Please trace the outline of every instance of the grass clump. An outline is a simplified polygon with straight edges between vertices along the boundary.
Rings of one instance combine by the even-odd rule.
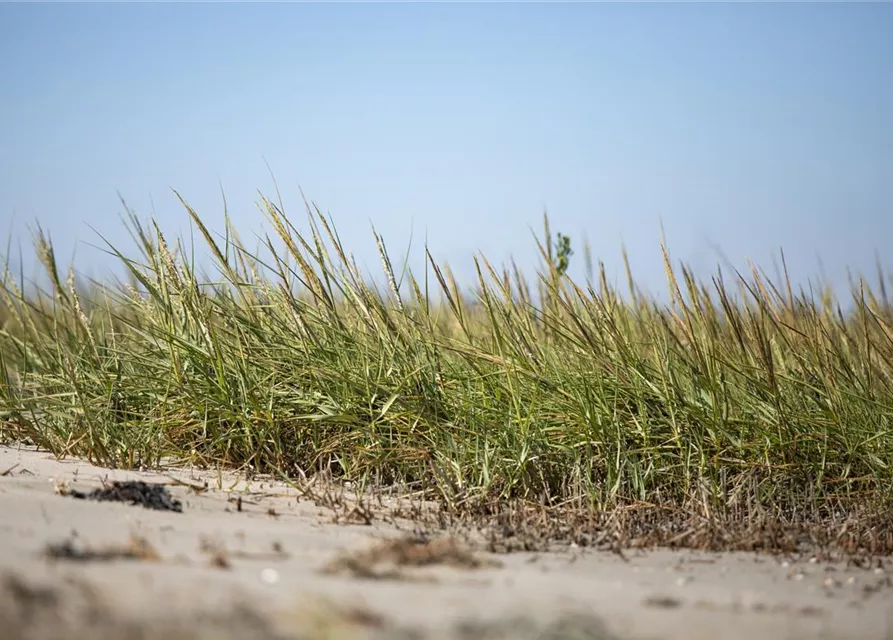
[[[476,257],[477,286],[465,292],[429,252],[425,272],[398,278],[383,240],[375,233],[386,288],[362,276],[327,217],[308,205],[307,232],[299,232],[279,207],[264,198],[261,203],[275,234],[263,237],[264,256],[248,251],[226,219],[226,237],[217,240],[195,211],[182,202],[213,257],[219,278],[202,277],[179,240],[172,248],[153,220],[144,225],[131,212],[126,222],[142,253],[131,257],[109,245],[129,275],[128,281],[77,286],[72,272],[63,280],[49,238],[40,230],[35,244],[52,286],[27,295],[7,270],[0,289],[0,439],[26,442],[114,467],[150,465],[171,457],[207,466],[226,465],[295,476],[320,471],[374,485],[393,484],[430,491],[457,510],[480,499],[516,499],[605,510],[634,504],[693,510],[711,517],[757,511],[793,520],[887,503],[893,486],[893,312],[882,281],[878,293],[861,281],[853,286],[852,308],[847,312],[831,294],[794,293],[789,279],[774,283],[757,269],[728,283],[720,269],[708,282],[697,281],[687,266],[675,267],[664,249],[670,300],[665,304],[642,294],[631,278],[624,294],[609,286],[602,265],[595,284],[578,285],[566,273],[570,247],[566,237],[553,250],[547,220],[544,239],[538,241],[544,265],[532,286],[515,265],[499,270],[482,256]]]

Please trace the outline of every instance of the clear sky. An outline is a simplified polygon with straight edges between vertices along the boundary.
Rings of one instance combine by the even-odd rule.
[[[246,237],[264,226],[254,204],[258,190],[274,195],[266,159],[296,220],[303,214],[298,187],[332,215],[346,243],[370,270],[378,267],[369,221],[383,232],[394,259],[404,252],[414,231],[413,264],[419,265],[424,240],[460,274],[471,275],[471,255],[479,249],[498,264],[510,255],[532,268],[536,252],[528,227],[540,228],[543,209],[578,248],[571,264],[581,265],[583,236],[618,277],[620,243],[626,242],[637,277],[652,290],[664,287],[659,248],[661,220],[674,255],[706,274],[719,259],[717,246],[738,266],[750,257],[771,268],[772,253],[783,246],[795,280],[819,275],[819,257],[830,280],[845,283],[847,266],[873,273],[874,251],[893,264],[893,3],[238,3],[52,4],[2,3],[0,12],[0,232],[27,244],[28,226],[37,220],[51,231],[65,263],[79,240],[77,266],[94,276],[108,261],[83,243],[97,240],[88,224],[126,246],[117,191],[144,217],[154,213],[171,234],[188,230],[186,215],[169,189],[177,188],[217,230],[222,219],[221,180],[233,217]]]

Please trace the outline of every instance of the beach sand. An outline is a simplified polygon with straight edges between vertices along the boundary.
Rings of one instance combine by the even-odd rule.
[[[744,553],[713,553],[661,550],[614,553],[567,547],[536,553],[487,554],[430,530],[422,538],[412,522],[317,504],[286,483],[260,478],[247,481],[231,473],[176,469],[142,472],[109,470],[25,447],[0,447],[0,634],[4,638],[276,638],[542,638],[726,640],[893,638],[893,562],[876,562],[868,568]],[[164,484],[182,511],[156,510],[120,502],[77,499],[70,491],[89,492],[117,480]]]

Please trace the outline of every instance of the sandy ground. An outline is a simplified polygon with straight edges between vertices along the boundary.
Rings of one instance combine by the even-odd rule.
[[[546,553],[476,554],[477,564],[442,540],[428,547],[432,565],[407,567],[385,562],[339,561],[350,554],[405,535],[412,525],[374,520],[372,524],[333,524],[333,513],[283,484],[266,480],[240,481],[236,476],[179,469],[162,472],[125,472],[105,470],[77,460],[58,461],[47,452],[0,447],[0,628],[4,638],[374,638],[597,638],[708,639],[893,638],[893,562],[866,569],[753,555],[658,551],[628,553],[625,560],[615,554],[566,548]],[[182,502],[182,512],[158,511],[123,503],[84,500],[61,494],[58,488],[91,491],[113,480],[139,479],[149,483],[171,483],[171,477],[193,484],[209,483],[206,492],[168,484],[171,495]],[[47,556],[47,546],[67,543],[68,552],[127,550],[138,557],[85,560]],[[438,563],[437,544],[448,550]]]

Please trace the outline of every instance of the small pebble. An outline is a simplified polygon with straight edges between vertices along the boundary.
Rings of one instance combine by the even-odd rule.
[[[691,582],[692,578],[688,576],[685,576],[677,578],[676,582],[677,586],[684,586],[690,582]]]
[[[874,569],[874,574],[877,575],[881,575],[884,573],[884,569],[880,567],[878,567]]]
[[[851,576],[846,580],[847,584],[851,585],[855,584],[856,580],[856,578],[855,576]]]
[[[271,568],[266,568],[261,571],[261,580],[268,584],[276,584],[279,580],[279,574],[275,569]]]

